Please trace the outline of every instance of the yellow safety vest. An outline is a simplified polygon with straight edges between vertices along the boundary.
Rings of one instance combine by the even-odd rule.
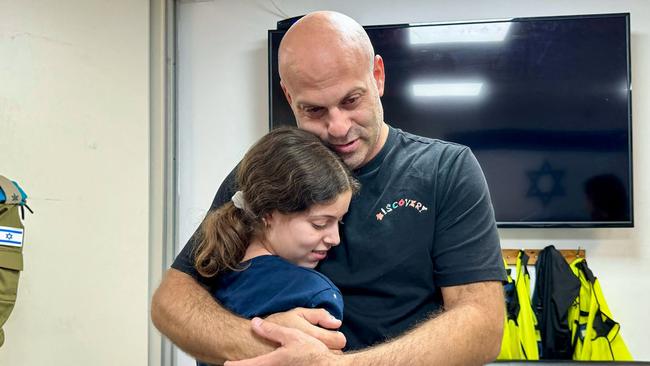
[[[523,251],[519,251],[516,266],[517,281],[515,283],[507,270],[507,283],[503,286],[506,293],[506,297],[512,302],[518,303],[518,308],[506,304],[507,316],[505,317],[504,332],[501,346],[501,350],[497,360],[539,360],[538,345],[540,337],[537,328],[537,321],[531,306],[530,293],[530,278],[527,268],[527,262],[528,258]],[[507,264],[504,259],[504,266],[508,269]]]
[[[569,265],[581,282],[580,294],[569,310],[568,316],[569,326],[572,332],[574,347],[573,359],[585,361],[603,361],[607,360],[622,361],[633,360],[620,334],[620,324],[614,321],[612,314],[605,300],[598,280],[589,269],[584,258],[578,258]]]
[[[504,258],[504,267],[506,268],[507,280],[504,285],[505,303],[504,302],[506,316],[504,318],[504,329],[500,353],[497,358],[497,360],[519,360],[524,359],[520,345],[519,338],[519,333],[517,327],[516,320],[512,317],[516,316],[509,311],[509,301],[516,301],[516,295],[515,284],[510,274],[507,263]]]
[[[539,343],[541,339],[537,323],[537,319],[532,308],[530,292],[530,276],[527,268],[528,258],[524,251],[520,251],[517,258],[516,267],[517,278],[516,287],[520,305],[520,310],[518,320],[521,343],[527,360],[539,360]]]

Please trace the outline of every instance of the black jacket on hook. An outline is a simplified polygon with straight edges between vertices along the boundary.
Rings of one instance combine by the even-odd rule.
[[[580,282],[573,272],[563,256],[553,245],[545,247],[540,253],[536,265],[536,276],[535,287],[532,302],[533,309],[537,317],[541,338],[540,359],[572,359],[573,351],[571,335],[567,318],[569,308],[578,296],[580,289]]]

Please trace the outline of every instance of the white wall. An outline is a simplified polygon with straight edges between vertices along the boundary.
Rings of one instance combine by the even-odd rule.
[[[0,351],[0,365],[146,365],[147,359],[148,298],[149,96],[149,0],[19,1],[0,0],[0,173],[19,181],[30,196],[28,202],[36,214],[27,216],[24,252],[25,270],[21,276],[17,305],[5,328],[7,341]]]
[[[650,139],[650,106],[642,101],[648,100],[649,77],[644,68],[650,61],[650,2],[643,0],[582,0],[564,1],[505,0],[495,1],[393,0],[353,1],[279,0],[269,1],[258,0],[242,2],[220,1],[182,2],[180,8],[179,47],[179,103],[180,147],[179,158],[180,188],[180,241],[184,244],[204,215],[219,184],[253,141],[267,131],[267,76],[266,30],[275,28],[276,21],[315,10],[326,9],[341,11],[355,18],[362,24],[380,24],[534,16],[622,12],[631,12],[632,43],[634,166],[634,197],[636,229],[512,229],[500,231],[504,248],[533,248],[553,244],[560,248],[585,248],[590,266],[601,280],[604,291],[614,315],[622,324],[622,333],[635,359],[650,360],[650,350],[647,346],[647,330],[650,325],[650,313],[646,310],[650,297],[650,207],[647,187],[650,182],[650,173],[646,168],[650,160],[650,145],[643,143]],[[181,358],[188,366],[192,362]]]

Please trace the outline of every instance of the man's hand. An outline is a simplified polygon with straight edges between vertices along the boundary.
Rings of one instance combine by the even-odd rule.
[[[280,347],[270,353],[250,359],[237,361],[227,361],[223,366],[253,366],[296,365],[312,365],[316,366],[323,365],[342,365],[344,360],[342,355],[336,355],[329,350],[324,344],[317,339],[306,334],[298,330],[285,327],[255,317],[251,322],[253,331],[258,335],[264,338],[280,344]]]
[[[326,310],[322,309],[295,308],[295,309],[285,312],[273,314],[267,317],[266,320],[288,328],[297,329],[318,340],[331,350],[340,350],[345,346],[346,342],[345,336],[340,332],[335,330],[341,326],[341,321],[330,315]]]

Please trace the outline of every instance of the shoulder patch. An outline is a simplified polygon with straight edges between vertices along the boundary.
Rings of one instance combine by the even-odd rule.
[[[0,245],[6,246],[17,247],[22,247],[23,243],[23,234],[24,230],[19,228],[0,226]]]

